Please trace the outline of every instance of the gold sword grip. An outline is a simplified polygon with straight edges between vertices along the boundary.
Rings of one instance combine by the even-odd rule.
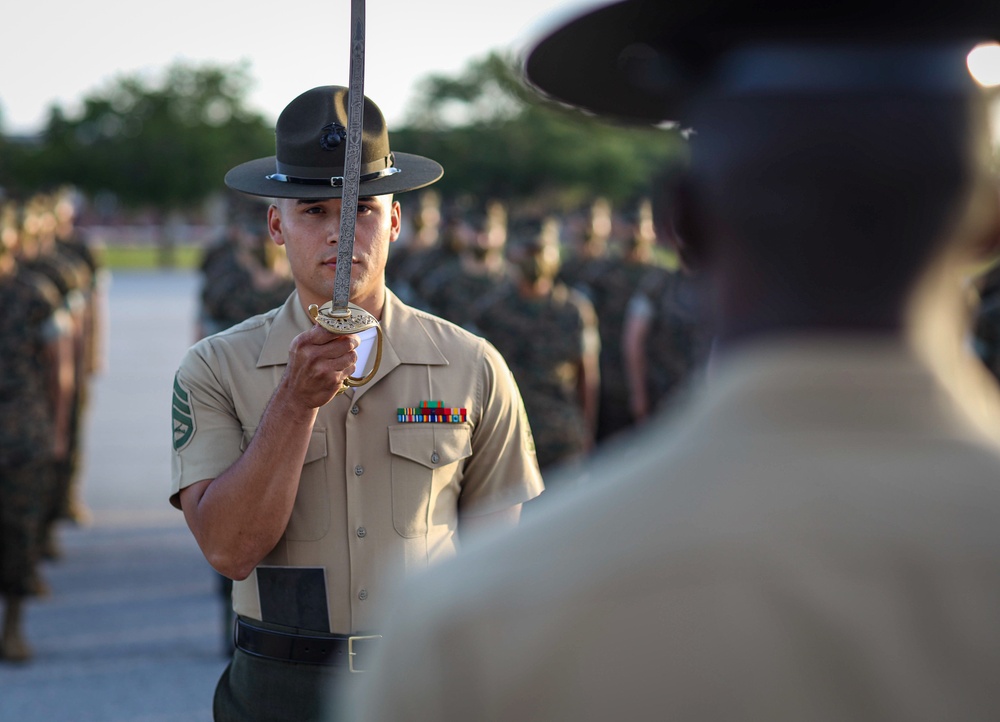
[[[308,312],[313,321],[331,333],[342,335],[359,333],[371,328],[376,328],[376,344],[374,361],[371,369],[365,376],[360,378],[350,376],[345,379],[341,388],[336,391],[335,396],[341,393],[349,387],[357,387],[362,386],[370,381],[378,371],[381,361],[383,342],[383,335],[380,325],[375,317],[363,309],[353,304],[348,304],[347,308],[334,309],[331,301],[324,303],[321,308],[315,304],[309,305]]]

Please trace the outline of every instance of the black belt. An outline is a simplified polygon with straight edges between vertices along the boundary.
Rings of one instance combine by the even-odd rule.
[[[365,660],[370,657],[374,646],[368,643],[382,639],[381,635],[357,635],[345,636],[337,635],[317,636],[274,631],[254,626],[241,618],[237,618],[234,636],[235,646],[250,655],[274,660],[345,667],[351,672],[363,672],[366,668]]]

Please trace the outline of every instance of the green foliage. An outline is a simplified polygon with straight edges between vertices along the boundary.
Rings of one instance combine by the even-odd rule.
[[[600,194],[616,205],[630,204],[648,191],[651,176],[666,165],[682,163],[686,145],[677,131],[659,128],[619,126],[545,100],[522,82],[515,60],[493,53],[471,64],[458,77],[430,76],[423,82],[403,128],[392,129],[392,145],[399,150],[426,155],[442,162],[446,174],[437,187],[444,198],[503,199],[513,205],[559,211],[581,206]],[[123,76],[85,97],[80,114],[70,117],[58,105],[52,109],[42,140],[36,145],[15,145],[0,136],[0,185],[20,196],[70,183],[91,196],[112,194],[126,208],[186,209],[194,207],[222,187],[222,177],[232,165],[274,153],[273,125],[244,107],[251,80],[246,65],[193,67],[177,63],[166,70],[159,84],[139,75]]]
[[[566,209],[600,194],[614,203],[629,203],[647,191],[651,176],[666,164],[682,162],[685,141],[675,129],[619,126],[543,100],[520,80],[514,61],[495,54],[473,64],[458,79],[432,75],[425,81],[409,114],[407,127],[392,134],[394,147],[436,158],[445,168],[445,175],[438,187],[444,196],[502,197],[518,203]]]
[[[139,75],[121,77],[104,89],[85,97],[79,117],[67,117],[58,105],[51,111],[41,146],[23,149],[21,156],[12,160],[20,169],[13,180],[17,187],[39,190],[47,184],[71,183],[86,193],[111,192],[127,207],[154,206],[164,209],[189,207],[201,202],[209,193],[217,190],[226,171],[238,162],[273,152],[273,129],[262,117],[244,108],[250,80],[245,66],[226,67],[209,65],[200,68],[177,64],[168,68],[160,84],[154,84]]]

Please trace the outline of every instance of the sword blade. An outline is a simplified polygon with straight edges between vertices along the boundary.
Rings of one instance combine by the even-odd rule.
[[[336,271],[331,311],[347,309],[350,297],[350,285],[360,180],[364,100],[365,12],[365,0],[351,0],[351,46],[348,106],[347,140]]]

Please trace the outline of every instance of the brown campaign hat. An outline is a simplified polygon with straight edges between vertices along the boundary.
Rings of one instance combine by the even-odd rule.
[[[839,44],[899,49],[894,79],[867,77],[868,84],[906,82],[912,89],[925,82],[931,87],[942,87],[963,80],[938,68],[950,42],[967,42],[966,53],[976,42],[1000,38],[1000,4],[994,0],[954,0],[950,2],[903,4],[878,0],[847,0],[819,5],[790,0],[626,0],[591,10],[563,24],[536,43],[527,56],[524,69],[528,81],[548,97],[604,116],[646,122],[678,120],[681,107],[693,94],[718,82],[719,60],[740,47]],[[740,83],[757,82],[773,70],[788,88],[798,76],[804,86],[812,79],[843,88],[853,81],[864,82],[867,71],[848,75],[836,69],[820,73],[818,59],[813,67],[798,68],[796,56],[778,52],[765,57],[759,55],[737,67]],[[947,65],[954,71],[958,59],[968,82],[963,57],[954,48]]]
[[[251,195],[277,198],[322,199],[341,197],[347,144],[348,88],[340,86],[320,86],[304,92],[289,103],[279,116],[275,127],[276,154],[244,163],[233,168],[225,176],[226,186]],[[363,122],[360,196],[371,196],[398,193],[428,186],[443,177],[443,169],[436,161],[418,155],[396,152],[390,149],[388,131],[381,110],[366,96],[364,105]]]

